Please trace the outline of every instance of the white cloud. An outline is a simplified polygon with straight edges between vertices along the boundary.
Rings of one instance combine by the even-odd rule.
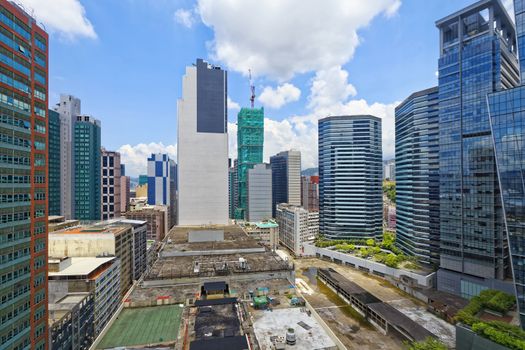
[[[264,88],[258,99],[262,104],[266,107],[277,109],[281,108],[285,104],[299,100],[301,93],[300,89],[289,83],[284,84],[279,86],[275,89],[268,86]]]
[[[147,158],[151,156],[152,153],[167,153],[171,159],[177,160],[177,145],[165,145],[162,143],[157,143],[153,142],[148,144],[142,143],[135,145],[126,144],[122,146],[117,150],[121,155],[121,162],[126,164],[126,174],[132,176],[137,176],[141,174],[145,174],[147,170]]]
[[[340,67],[342,66],[335,66],[324,70],[318,71],[312,81],[308,107],[314,110],[317,110],[332,106],[342,101],[347,100],[349,96],[355,96],[357,92],[354,86],[348,83],[348,72]]]
[[[174,14],[174,20],[178,23],[186,27],[187,28],[191,28],[195,23],[196,22],[193,11],[181,8],[181,9],[176,10]]]
[[[78,37],[84,37],[96,39],[97,35],[92,24],[87,17],[85,10],[79,0],[18,0],[27,12],[35,17],[37,21],[42,22],[50,33],[57,33],[63,38],[72,40]]]
[[[228,96],[227,98],[227,102],[228,110],[235,111],[239,111],[241,107],[240,107],[239,103],[238,103],[234,101]]]
[[[209,46],[212,58],[226,64],[228,68],[245,74],[250,67],[256,74],[269,76],[280,81],[290,80],[295,74],[326,69],[336,66],[341,66],[351,59],[359,43],[358,30],[368,25],[374,17],[382,13],[387,16],[395,14],[402,0],[335,0],[329,1],[307,0],[282,0],[270,2],[255,0],[198,0],[197,9],[203,23],[214,30],[214,38]]]

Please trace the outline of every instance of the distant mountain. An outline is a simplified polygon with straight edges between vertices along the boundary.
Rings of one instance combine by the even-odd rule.
[[[302,170],[301,175],[304,176],[309,176],[318,175],[318,168],[307,168],[309,169]]]

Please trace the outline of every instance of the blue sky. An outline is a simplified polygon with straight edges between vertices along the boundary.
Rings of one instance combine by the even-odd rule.
[[[265,126],[265,157],[287,148],[299,148],[303,153],[303,167],[316,166],[316,120],[328,114],[347,113],[374,113],[383,119],[383,144],[385,159],[393,156],[393,107],[412,92],[435,85],[438,53],[438,33],[434,24],[436,20],[468,5],[475,0],[341,0],[320,1],[312,0],[198,0],[103,0],[24,0],[50,32],[50,108],[57,102],[60,93],[70,93],[82,99],[82,112],[102,119],[102,143],[107,149],[120,150],[131,174],[136,175],[144,169],[148,152],[166,151],[176,156],[176,101],[181,95],[181,80],[185,67],[200,56],[229,70],[229,96],[233,102],[229,111],[230,153],[235,156],[236,105],[247,106],[249,102],[247,68],[253,69],[258,97],[256,104],[265,106],[267,120]]]

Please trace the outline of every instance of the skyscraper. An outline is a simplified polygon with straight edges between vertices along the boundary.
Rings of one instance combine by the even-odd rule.
[[[228,224],[228,145],[227,122],[227,73],[219,67],[212,65],[198,58],[195,65],[186,68],[186,72],[183,78],[182,97],[178,102],[178,209],[178,225]]]
[[[396,141],[395,148],[396,170],[396,244],[406,255],[417,256],[420,263],[429,264],[439,264],[439,129],[438,88],[435,87],[413,93],[399,105],[395,108],[395,129]],[[388,210],[387,215],[393,208]]]
[[[168,154],[153,154],[148,159],[147,169],[148,175],[148,205],[170,205],[170,160]]]
[[[61,215],[61,199],[60,195],[61,185],[61,174],[60,139],[61,135],[60,128],[60,116],[58,112],[52,110],[48,110],[48,129],[49,138],[48,151],[48,182],[49,186],[48,204],[49,210],[48,215],[54,215],[56,216]]]
[[[101,167],[102,171],[101,186],[102,190],[101,199],[101,219],[106,220],[111,219],[116,217],[120,217],[121,211],[121,172],[120,153],[112,151],[108,151],[102,147],[101,154]]]
[[[90,116],[84,115],[78,115],[74,124],[73,144],[74,174],[74,206],[75,210],[74,214],[74,218],[80,220],[100,220],[101,214],[101,125],[100,121]]]
[[[130,186],[131,181],[130,176],[126,176],[125,169],[125,165],[121,163],[121,175],[120,182],[121,198],[120,205],[121,203],[120,212],[124,213],[128,211],[129,207],[129,203],[131,195],[130,194]]]
[[[438,289],[470,298],[486,288],[495,288],[513,292],[514,286],[506,281],[511,275],[507,238],[495,160],[493,142],[486,100],[489,93],[514,87],[520,82],[516,52],[514,24],[500,2],[496,0],[483,0],[436,22],[440,35],[439,84],[440,172],[440,269],[438,273]]]
[[[272,172],[269,164],[255,164],[252,169],[248,169],[246,188],[247,196],[246,200],[247,204],[246,221],[254,222],[271,219],[272,215]]]
[[[237,124],[238,128],[237,135],[238,159],[238,173],[237,177],[238,183],[238,207],[235,216],[238,219],[245,219],[247,207],[247,180],[248,170],[253,168],[255,164],[261,163],[263,156],[264,130],[264,108],[242,108],[238,114],[238,120]]]
[[[58,112],[60,117],[60,168],[60,182],[61,214],[68,219],[72,219],[75,213],[74,204],[74,181],[75,177],[74,170],[74,152],[73,148],[74,126],[77,117],[81,112],[81,100],[71,95],[61,94],[59,103],[55,106],[54,110]]]
[[[285,203],[297,206],[301,206],[301,155],[300,151],[291,149],[293,150],[283,151],[274,156],[270,157],[270,161],[272,172],[272,216],[275,217],[276,207],[277,204]]]
[[[48,124],[48,35],[31,16],[12,2],[0,0],[0,30],[2,34],[0,42],[0,61],[2,80],[0,107],[0,131],[2,142],[0,170],[2,181],[2,225],[0,229],[0,253],[2,257],[0,292],[1,297],[0,312],[0,348],[5,349],[46,349],[47,335],[47,303],[47,215],[48,176],[47,172]]]
[[[321,119],[318,124],[319,134],[319,233],[330,239],[357,239],[380,238],[382,234],[382,160],[381,119],[371,115],[355,115],[353,116],[333,116]]]
[[[228,176],[228,180],[229,202],[229,218],[232,219],[234,218],[235,210],[235,205],[237,202],[236,198],[237,196],[237,168],[231,166],[231,159],[229,161]]]
[[[319,211],[319,175],[313,175],[311,176],[301,176],[301,197],[302,195],[301,203],[302,207],[309,211]]]

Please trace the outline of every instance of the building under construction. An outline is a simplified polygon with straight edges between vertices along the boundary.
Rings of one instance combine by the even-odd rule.
[[[237,175],[238,187],[238,206],[235,211],[235,218],[244,220],[247,208],[247,178],[248,170],[253,168],[255,164],[262,163],[263,155],[264,129],[264,108],[259,108],[242,108],[238,114],[238,128],[237,133],[238,155],[238,171]]]

